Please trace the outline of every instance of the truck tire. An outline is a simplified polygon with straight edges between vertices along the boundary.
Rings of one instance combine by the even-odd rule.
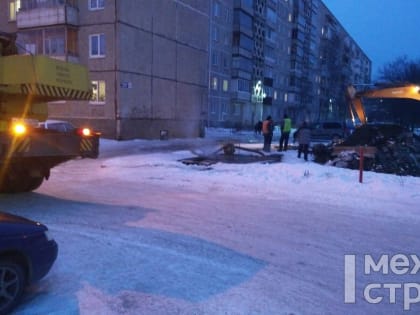
[[[27,192],[35,190],[40,187],[43,181],[43,177],[29,177],[24,180],[26,180],[25,187],[25,192]]]
[[[0,185],[0,193],[17,193],[28,192],[37,189],[42,184],[44,177],[34,177],[29,175],[29,172],[22,171],[20,172],[13,172],[9,171],[11,172],[6,173]]]

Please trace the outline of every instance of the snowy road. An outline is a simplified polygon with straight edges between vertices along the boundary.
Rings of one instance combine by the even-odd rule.
[[[302,164],[257,165],[261,177],[275,177],[264,186],[248,165],[217,165],[210,169],[182,165],[177,159],[186,155],[189,151],[161,149],[147,155],[142,149],[123,149],[127,156],[117,157],[118,148],[105,146],[98,160],[71,161],[53,170],[50,180],[34,193],[0,196],[2,210],[41,221],[49,227],[59,244],[59,257],[48,276],[28,290],[23,302],[14,314],[213,314],[312,314],[403,314],[403,292],[397,291],[395,304],[384,301],[390,297],[377,289],[372,296],[386,296],[379,304],[369,304],[363,296],[363,288],[370,282],[403,282],[395,275],[369,277],[357,273],[356,304],[344,304],[344,255],[355,255],[358,268],[364,254],[374,255],[403,253],[415,254],[420,252],[418,203],[420,196],[415,194],[394,198],[372,186],[368,189],[349,183],[347,196],[343,191],[344,180],[319,167],[312,170],[308,180],[291,176],[290,168],[302,170],[313,166]],[[420,305],[413,302],[407,314],[418,314]],[[287,174],[291,177],[286,184],[276,178]],[[335,190],[343,196],[328,197],[328,191]],[[419,282],[419,277],[410,277],[405,280]],[[343,174],[350,170],[337,170]]]

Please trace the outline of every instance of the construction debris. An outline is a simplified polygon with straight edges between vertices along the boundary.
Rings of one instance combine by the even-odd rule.
[[[403,175],[420,176],[420,137],[398,125],[388,124],[367,124],[356,129],[345,141],[340,144],[335,145],[331,144],[329,145],[317,144],[312,148],[315,162],[323,164],[327,163],[334,166],[353,169],[358,169],[360,165],[360,158],[363,153],[363,169],[383,173]]]
[[[209,166],[218,162],[243,164],[244,163],[254,163],[258,162],[267,163],[276,163],[281,162],[283,155],[278,153],[274,154],[265,154],[260,150],[247,148],[236,145],[232,143],[226,143],[219,149],[212,153],[208,155],[199,155],[195,157],[183,159],[179,160],[184,164],[189,165],[196,165]],[[245,151],[241,154],[236,153],[239,151]]]

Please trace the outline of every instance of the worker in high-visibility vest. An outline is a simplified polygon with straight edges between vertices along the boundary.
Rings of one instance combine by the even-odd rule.
[[[274,125],[271,115],[267,116],[266,120],[263,121],[262,126],[262,131],[264,138],[264,144],[263,151],[268,152],[270,152],[271,148],[271,144],[273,136],[274,126]]]
[[[279,147],[278,151],[286,151],[288,148],[288,143],[292,126],[292,122],[290,118],[289,118],[287,114],[285,114],[283,119],[281,123],[281,134],[279,142]]]

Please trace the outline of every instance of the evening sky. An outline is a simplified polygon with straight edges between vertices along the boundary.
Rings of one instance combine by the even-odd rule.
[[[409,60],[420,60],[420,43],[419,39],[420,21],[420,0],[322,0],[325,4],[351,37],[357,42],[359,46],[372,61],[372,81],[378,78],[378,70],[386,64],[393,61],[402,56],[407,56]]]

